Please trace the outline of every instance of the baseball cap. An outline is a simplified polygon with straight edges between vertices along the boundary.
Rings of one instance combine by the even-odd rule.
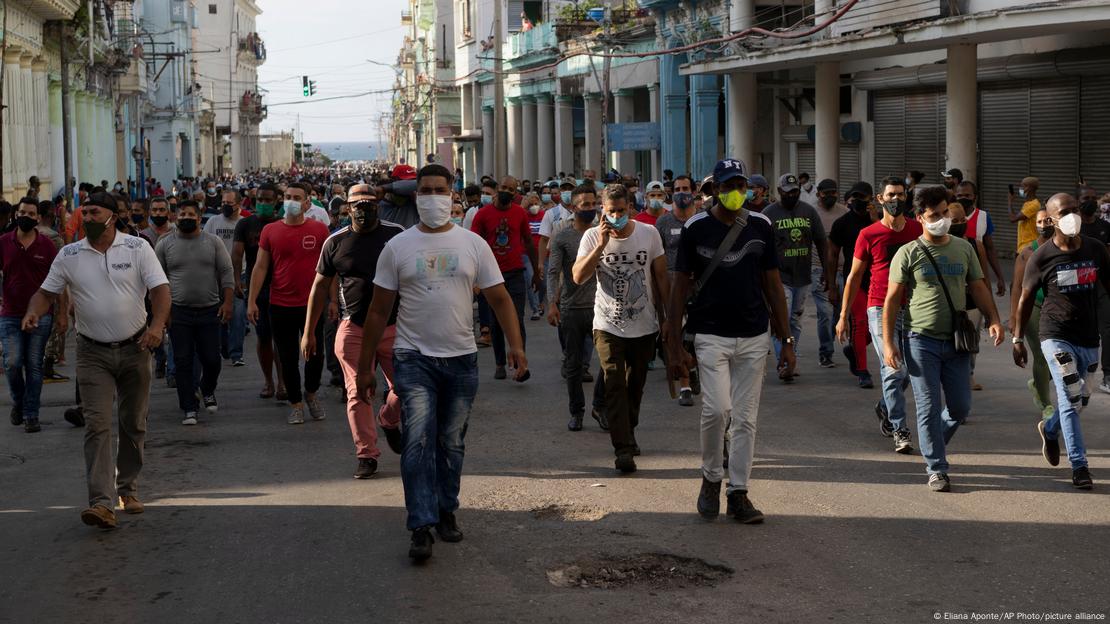
[[[397,180],[411,180],[416,178],[416,171],[411,165],[401,164],[394,167],[391,172],[391,177]]]
[[[356,203],[360,201],[376,199],[371,186],[367,184],[357,184],[350,187],[347,196],[347,203]]]
[[[788,192],[800,189],[800,185],[796,176],[791,173],[787,173],[779,177],[778,188],[785,192]]]
[[[963,178],[963,174],[961,170],[957,168],[951,168],[941,173],[942,177],[949,177],[956,178],[962,180]]]
[[[715,165],[713,173],[713,180],[717,183],[722,183],[728,180],[738,177],[747,179],[747,172],[746,165],[741,161],[737,159],[722,159]]]
[[[820,181],[817,186],[817,191],[821,192],[829,190],[834,190],[834,191],[838,189],[838,185],[836,181],[831,179],[826,178]]]
[[[857,194],[861,194],[868,198],[872,197],[874,192],[872,185],[863,181],[861,181],[854,184],[849,191],[845,194],[845,199],[847,199],[853,195]]]
[[[759,174],[754,174],[749,179],[749,186],[753,187],[758,186],[764,188],[770,188],[769,183],[765,177]]]
[[[654,191],[665,191],[663,183],[659,181],[652,181],[647,184],[644,192],[647,193]]]
[[[570,186],[572,189],[578,186],[578,183],[576,179],[571,177],[567,177],[562,179],[559,185],[561,187],[565,187]]]

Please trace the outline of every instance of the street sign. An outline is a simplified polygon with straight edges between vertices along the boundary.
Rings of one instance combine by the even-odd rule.
[[[660,149],[660,128],[658,123],[648,122],[631,122],[629,123],[613,123],[607,124],[607,138],[609,151],[632,151],[655,150]]]

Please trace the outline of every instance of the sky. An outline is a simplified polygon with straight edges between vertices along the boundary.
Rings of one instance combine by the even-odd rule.
[[[298,113],[305,142],[378,141],[378,114],[389,110],[391,95],[386,93],[326,101],[322,98],[391,89],[395,75],[393,68],[368,63],[366,59],[394,65],[406,30],[400,23],[401,10],[408,4],[407,0],[256,0],[263,12],[257,19],[256,26],[267,48],[267,60],[258,70],[259,87],[269,108],[268,117],[262,124],[263,134],[296,128]],[[306,99],[302,93],[302,75],[315,80],[317,95]],[[286,102],[299,102],[293,105],[274,105]]]

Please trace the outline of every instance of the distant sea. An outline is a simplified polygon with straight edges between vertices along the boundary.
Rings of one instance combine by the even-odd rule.
[[[329,142],[311,143],[313,148],[319,148],[322,154],[336,161],[368,160],[385,159],[386,151],[382,145],[375,141],[366,141],[364,142]]]

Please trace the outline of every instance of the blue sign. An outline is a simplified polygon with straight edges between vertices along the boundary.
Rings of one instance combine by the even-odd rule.
[[[656,150],[660,149],[660,127],[658,123],[648,122],[636,122],[634,123],[613,123],[607,124],[607,142],[609,151],[637,151]]]

